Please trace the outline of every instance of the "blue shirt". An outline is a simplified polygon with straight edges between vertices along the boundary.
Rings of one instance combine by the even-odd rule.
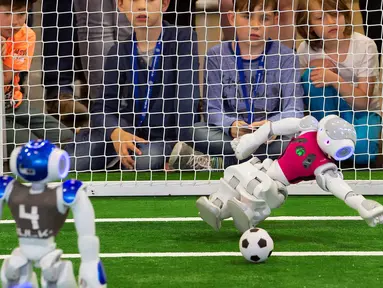
[[[114,129],[119,127],[128,132],[149,140],[176,141],[190,141],[192,137],[189,132],[194,123],[199,121],[198,108],[198,102],[200,98],[198,72],[199,67],[198,50],[196,33],[190,28],[185,27],[181,28],[172,26],[164,21],[163,34],[163,52],[160,58],[157,72],[153,87],[153,94],[149,102],[149,110],[142,125],[137,126],[142,110],[142,100],[135,101],[133,97],[133,41],[121,42],[113,46],[105,60],[104,89],[102,97],[94,103],[91,109],[91,126],[95,128],[106,127],[106,140],[110,140],[110,136]],[[148,80],[148,62],[141,56],[138,62],[139,69],[138,78],[140,98],[145,99]]]
[[[276,41],[271,41],[265,60],[265,72],[258,86],[257,92],[254,97],[253,91],[256,82],[255,78],[259,63],[258,59],[250,60],[243,60],[248,95],[252,97],[253,101],[253,121],[269,120],[274,121],[284,118],[291,117],[303,118],[303,89],[300,83],[301,79],[299,67],[299,61],[293,50],[283,45]],[[236,57],[232,47],[232,42],[225,42],[208,50],[205,64],[206,68],[204,80],[204,104],[207,115],[207,121],[209,125],[223,127],[225,133],[229,135],[232,123],[238,120],[248,121],[248,111],[240,84],[239,77],[236,65]]]

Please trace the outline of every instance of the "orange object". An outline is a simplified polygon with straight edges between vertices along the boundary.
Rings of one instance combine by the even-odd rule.
[[[12,83],[4,87],[5,91],[5,99],[12,101],[15,108],[19,106],[22,102],[23,96],[19,85],[20,79],[19,73],[23,71],[28,71],[30,68],[34,53],[36,39],[36,35],[34,31],[30,28],[25,25],[18,31],[14,34],[12,38],[7,39],[5,43],[5,54],[3,57],[3,61],[4,71],[11,70],[14,74]]]

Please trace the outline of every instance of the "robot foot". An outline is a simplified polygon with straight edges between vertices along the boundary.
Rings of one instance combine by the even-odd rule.
[[[366,221],[369,226],[374,227],[379,224],[383,224],[383,206],[379,203],[375,201],[367,199],[361,203],[361,207],[358,209],[359,211],[360,216]]]
[[[254,216],[254,212],[245,204],[234,198],[227,202],[228,208],[232,216],[234,223],[235,227],[241,232],[243,233],[254,226],[252,222],[253,216]]]
[[[217,231],[221,228],[220,209],[219,207],[218,207],[208,200],[208,198],[204,196],[199,198],[196,203],[197,208],[199,212],[199,216],[209,225],[215,230]]]

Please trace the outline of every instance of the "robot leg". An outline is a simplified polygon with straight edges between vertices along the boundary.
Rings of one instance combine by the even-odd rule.
[[[241,196],[240,200],[234,198],[228,201],[228,208],[232,216],[235,226],[239,231],[243,233],[247,230],[255,226],[262,221],[268,217],[271,213],[271,209],[263,199],[259,199],[249,194],[242,186]]]
[[[212,194],[208,198],[204,196],[198,199],[196,205],[199,212],[199,216],[208,224],[215,230],[218,231],[221,227],[221,221],[230,217],[227,205],[228,200],[239,196],[238,192],[234,189],[239,181],[234,180],[226,181],[225,177],[220,179],[220,186],[218,191]]]
[[[52,287],[59,288],[74,288],[78,287],[77,284],[76,279],[74,275],[72,262],[68,261],[61,261],[60,258],[62,254],[62,250],[55,250],[44,256],[41,260],[39,264],[42,270],[41,277],[41,283],[43,288],[48,288]]]
[[[33,271],[33,266],[31,262],[22,254],[20,249],[16,248],[12,253],[10,257],[4,260],[1,270],[1,279],[2,287],[6,288],[15,286],[19,284],[30,283],[33,288],[39,288],[36,275]]]
[[[236,227],[239,231],[244,232],[250,228],[255,226],[266,218],[271,214],[271,210],[278,207],[284,203],[287,194],[285,186],[279,182],[272,179],[266,174],[267,170],[271,165],[272,161],[266,160],[262,163],[256,158],[248,161],[247,170],[247,176],[251,175],[251,180],[244,176],[236,189],[240,193],[240,197],[236,199],[235,198],[228,200],[228,208],[233,219]]]

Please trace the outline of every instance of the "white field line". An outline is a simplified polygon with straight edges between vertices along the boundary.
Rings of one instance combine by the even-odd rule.
[[[196,222],[203,220],[199,217],[175,217],[169,218],[165,217],[159,218],[101,218],[94,220],[98,223],[128,222]],[[364,220],[358,216],[277,216],[275,217],[270,217],[265,220],[267,221],[355,221]],[[1,220],[0,224],[15,224],[14,220]],[[74,223],[74,219],[67,219],[65,223]],[[226,220],[232,220],[231,218]]]
[[[241,256],[241,252],[157,252],[153,253],[101,253],[100,256],[102,258],[126,258],[149,257],[214,257],[236,257]],[[346,256],[350,257],[355,256],[383,256],[383,251],[316,251],[314,252],[273,252],[272,256],[283,257],[299,257],[322,256]],[[62,258],[80,258],[80,254],[63,254]],[[10,256],[8,255],[0,255],[0,261]]]

